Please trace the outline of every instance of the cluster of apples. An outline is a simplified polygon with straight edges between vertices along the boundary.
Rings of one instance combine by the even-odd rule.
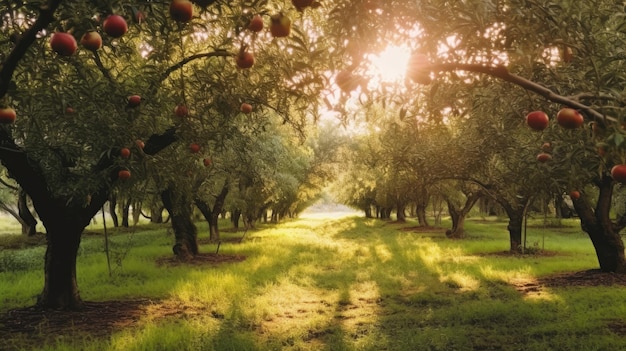
[[[584,118],[577,110],[570,108],[563,108],[558,111],[556,118],[558,124],[565,129],[575,129],[581,127],[584,123]],[[526,115],[526,123],[532,130],[541,131],[547,128],[549,124],[549,117],[544,111],[533,111]],[[626,184],[626,164],[617,164],[611,168],[610,173],[612,178],[616,181],[620,183]],[[550,144],[545,142],[542,148],[542,152],[537,155],[537,161],[542,162],[550,161],[552,157],[549,152]],[[599,148],[599,153],[602,157],[605,152],[604,148]],[[548,149],[544,148],[548,144]]]
[[[569,129],[575,129],[581,127],[584,122],[584,118],[577,110],[570,108],[563,108],[557,112],[556,118],[557,122],[562,128]],[[526,123],[533,131],[542,131],[548,127],[550,122],[549,117],[544,111],[532,111],[525,116]],[[550,154],[551,144],[545,142],[542,146],[542,151],[536,157],[537,161],[544,163],[552,160],[552,155]]]

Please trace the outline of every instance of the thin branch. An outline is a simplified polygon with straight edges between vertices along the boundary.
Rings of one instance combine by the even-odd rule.
[[[577,101],[562,95],[560,95],[549,89],[534,82],[517,75],[510,73],[506,67],[502,66],[488,66],[477,64],[444,63],[440,64],[433,64],[423,68],[441,71],[456,71],[460,70],[486,74],[514,84],[542,96],[548,100],[554,102],[582,111],[586,115],[602,125],[609,121],[617,123],[617,119],[612,117],[608,117],[594,109]]]
[[[49,0],[47,4],[40,7],[40,13],[35,22],[20,38],[6,60],[2,63],[0,71],[0,99],[6,95],[15,70],[19,62],[36,39],[36,35],[43,29],[47,27],[54,19],[54,13],[62,1],[63,0]]]
[[[211,52],[192,55],[183,59],[182,60],[166,69],[162,74],[160,78],[159,83],[164,81],[166,79],[175,71],[182,68],[186,64],[198,59],[214,57],[226,57],[233,56],[233,54],[224,50],[218,50]]]

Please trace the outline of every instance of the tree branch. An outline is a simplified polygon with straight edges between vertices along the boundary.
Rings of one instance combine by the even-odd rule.
[[[550,101],[558,103],[581,111],[590,118],[604,126],[607,121],[618,123],[617,119],[612,117],[608,117],[592,108],[575,100],[556,93],[549,89],[534,82],[517,75],[510,73],[506,67],[502,66],[488,66],[477,64],[442,63],[440,64],[434,64],[423,67],[424,70],[431,69],[435,71],[467,71],[486,74],[514,84],[533,92],[545,98]]]
[[[62,1],[63,0],[49,0],[47,4],[40,7],[40,13],[35,22],[20,38],[6,60],[2,63],[0,71],[0,98],[4,97],[8,92],[9,84],[12,80],[13,74],[19,62],[36,39],[36,35],[43,29],[47,27],[54,19],[54,13]]]

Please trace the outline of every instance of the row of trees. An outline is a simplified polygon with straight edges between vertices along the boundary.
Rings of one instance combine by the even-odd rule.
[[[455,223],[450,235],[462,234],[462,216],[478,196],[488,196],[502,207],[509,219],[511,250],[517,250],[520,244],[523,214],[530,204],[560,197],[574,190],[583,194],[574,198],[573,204],[580,217],[583,230],[589,234],[603,271],[625,272],[624,247],[619,232],[624,226],[624,213],[612,211],[616,202],[624,200],[613,195],[623,186],[610,176],[611,167],[625,162],[623,124],[625,113],[623,44],[625,37],[623,26],[624,5],[609,1],[582,3],[575,1],[520,1],[419,2],[381,1],[343,2],[329,22],[333,32],[346,39],[344,55],[353,76],[365,76],[368,67],[363,62],[364,53],[380,50],[390,43],[408,45],[414,53],[407,72],[410,83],[376,89],[354,86],[352,93],[369,111],[369,122],[383,108],[386,112],[371,137],[366,137],[351,150],[353,174],[359,176],[349,200],[367,211],[372,203],[383,209],[395,208],[400,218],[409,202],[420,212],[433,191],[446,199]],[[555,126],[554,116],[564,106],[580,110],[589,124],[573,131]],[[554,119],[550,128],[542,132],[535,132],[524,126],[524,117],[532,110],[544,110]],[[551,154],[553,160],[542,164],[535,157],[541,150]]]
[[[317,119],[314,102],[325,84],[327,44],[312,32],[303,30],[316,15],[314,11],[299,12],[291,3],[269,4],[265,1],[246,1],[236,4],[205,3],[187,7],[188,2],[159,3],[144,1],[71,2],[51,0],[42,5],[38,1],[13,3],[2,9],[0,96],[3,105],[18,111],[15,124],[0,126],[0,159],[11,179],[27,193],[46,231],[45,283],[38,304],[46,308],[78,308],[82,305],[76,281],[76,256],[83,230],[107,201],[150,205],[157,216],[164,207],[169,213],[176,238],[174,252],[184,259],[197,253],[196,228],[192,220],[192,207],[197,207],[209,221],[212,240],[218,240],[217,216],[226,208],[250,225],[270,209],[274,218],[299,212],[313,200],[326,177],[319,146],[306,141],[310,121]],[[269,16],[280,12],[292,18],[290,39],[278,38],[265,31],[258,32],[246,28],[253,15],[261,14],[269,25]],[[90,50],[79,44],[78,50],[65,53],[49,46],[54,33],[69,33],[77,40],[92,30],[101,35],[103,47]],[[111,14],[123,16],[129,28],[113,34],[103,26]],[[171,5],[195,11],[189,20],[171,14]],[[254,57],[252,68],[239,62],[245,55]]]
[[[439,1],[330,0],[303,7],[284,0],[196,1],[192,16],[172,15],[170,6],[189,5],[183,0],[164,3],[145,1],[72,2],[49,0],[42,6],[39,1],[10,3],[3,8],[3,29],[0,33],[0,100],[19,112],[16,124],[0,126],[0,160],[10,176],[29,197],[47,232],[46,275],[40,306],[69,309],[81,305],[76,280],[76,257],[82,230],[113,194],[137,202],[150,196],[169,211],[176,238],[175,252],[184,258],[197,252],[196,229],[191,219],[191,206],[197,206],[209,221],[213,238],[217,239],[216,215],[226,208],[249,224],[270,208],[275,217],[302,209],[329,178],[340,138],[327,129],[311,140],[310,122],[318,120],[320,99],[347,122],[362,115],[371,134],[358,134],[342,154],[347,162],[342,189],[351,189],[345,200],[366,210],[374,202],[385,216],[395,210],[401,217],[408,205],[414,208],[422,224],[426,224],[425,210],[434,191],[445,200],[455,222],[451,235],[462,236],[462,217],[479,196],[490,196],[508,214],[511,249],[519,248],[523,213],[533,200],[553,198],[576,188],[584,194],[573,201],[585,231],[590,235],[603,271],[625,271],[624,247],[619,232],[626,222],[611,211],[616,184],[608,173],[613,165],[624,162],[624,107],[623,6],[611,1],[593,2],[533,0],[443,2]],[[379,52],[391,44],[407,46],[413,53],[406,82],[369,84],[367,54]],[[563,130],[553,125],[539,134],[523,126],[526,112],[542,109],[553,116],[563,105],[578,109],[595,128]],[[68,32],[77,39],[91,30],[102,34],[103,47],[95,50],[82,48],[69,55],[55,53],[49,46],[54,32]],[[130,25],[126,33],[112,36],[102,27],[109,14],[122,15]],[[251,30],[247,25],[259,13],[267,25],[279,23],[282,30]],[[552,154],[552,162],[539,165],[534,157],[543,148]],[[252,113],[241,112],[244,103],[252,107]],[[129,159],[121,155],[124,148],[132,150]],[[140,96],[141,102],[127,100],[130,95]],[[343,90],[338,95],[332,85],[333,81]],[[358,109],[349,108],[357,100]]]

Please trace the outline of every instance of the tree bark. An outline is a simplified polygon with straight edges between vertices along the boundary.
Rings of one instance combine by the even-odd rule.
[[[176,256],[183,260],[189,260],[198,253],[197,234],[197,229],[192,220],[192,212],[191,201],[187,201],[186,194],[177,194],[182,196],[177,197],[174,189],[171,187],[161,192],[161,197],[164,205],[169,214],[172,222],[172,226],[175,236],[175,244],[173,247],[173,251]]]
[[[398,223],[399,222],[406,222],[406,216],[405,212],[406,204],[402,202],[398,202],[397,205],[397,214],[396,214]]]
[[[237,209],[236,209],[232,211],[231,216],[231,222],[236,232],[239,228],[239,224],[241,216],[241,210]]]
[[[459,208],[455,205],[453,200],[447,197],[445,199],[452,222],[452,226],[451,230],[447,231],[446,235],[451,238],[463,238],[465,235],[464,225],[466,216],[481,197],[483,192],[477,191],[467,196],[463,207]]]
[[[225,201],[229,191],[229,183],[230,182],[226,181],[223,186],[219,194],[215,196],[215,200],[213,205],[213,209],[204,201],[198,198],[195,199],[195,203],[196,205],[207,221],[209,225],[209,240],[212,242],[217,242],[220,240],[219,225],[218,226],[220,214],[222,213]]]
[[[522,246],[522,230],[524,219],[524,204],[515,206],[507,202],[502,199],[498,199],[504,209],[509,219],[509,222],[507,228],[509,232],[510,244],[510,252],[521,252]],[[519,202],[524,203],[529,200],[526,199],[527,200]]]
[[[123,205],[122,212],[122,227],[127,228],[129,227],[130,206],[132,201],[130,197],[128,198],[127,198]]]
[[[18,214],[22,221],[20,221],[22,225],[22,234],[29,236],[33,236],[36,235],[36,226],[38,222],[30,210],[28,206],[27,196],[26,192],[20,188],[18,196]]]
[[[119,227],[119,222],[118,217],[116,212],[117,204],[117,197],[115,194],[111,194],[110,198],[109,199],[109,213],[112,219],[115,228]]]
[[[580,218],[582,230],[586,232],[592,241],[601,270],[605,272],[626,273],[626,263],[624,251],[624,244],[619,233],[620,229],[624,227],[624,218],[621,218],[617,223],[613,223],[610,219],[611,204],[614,184],[612,179],[607,175],[603,175],[598,182],[599,193],[595,211],[582,195],[579,199],[573,199],[574,207]]]

